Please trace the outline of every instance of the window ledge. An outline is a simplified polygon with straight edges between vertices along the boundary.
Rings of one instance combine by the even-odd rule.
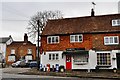
[[[111,45],[115,46],[113,45],[119,45],[119,43],[116,43],[112,44],[103,44],[107,46],[113,46]]]
[[[58,60],[47,60],[50,61],[60,61]]]
[[[74,62],[74,64],[83,65],[87,64],[89,62]]]
[[[111,67],[111,65],[97,65],[97,67]]]

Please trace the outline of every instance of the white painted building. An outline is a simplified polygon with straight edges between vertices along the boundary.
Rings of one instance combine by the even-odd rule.
[[[74,70],[82,69],[86,70],[85,69],[89,70],[92,69],[96,69],[96,67],[99,67],[99,69],[111,69],[116,68],[117,70],[119,63],[117,66],[117,56],[115,55],[119,54],[120,56],[120,50],[104,51],[99,51],[89,50],[87,58],[85,60],[83,56],[82,57],[80,53],[80,55],[75,55],[71,54],[70,57],[71,55],[71,62],[70,60],[71,64],[71,69]],[[52,65],[56,66],[56,64],[59,64],[60,67],[61,65],[65,67],[66,70],[67,60],[66,62],[66,57],[67,56],[63,55],[63,51],[49,51],[51,52],[46,52],[44,55],[44,52],[41,56],[41,63],[44,67],[44,65],[47,66],[45,65],[50,64],[50,68],[52,68]],[[111,61],[107,63],[109,64],[106,63],[104,66],[103,64],[101,65],[98,64],[99,60],[98,62],[98,55],[99,57],[101,53],[102,56],[103,53],[108,55],[104,56],[107,58],[105,59],[110,59],[105,61],[109,61]],[[53,55],[55,56],[53,59]],[[58,54],[58,56],[55,55]],[[81,60],[78,59],[82,58],[81,59]],[[79,61],[74,61],[77,60]]]
[[[118,13],[120,13],[120,0],[118,3]]]
[[[41,63],[43,66],[49,64],[50,64],[51,69],[53,64],[54,66],[58,63],[60,67],[61,65],[65,67],[65,69],[70,70],[87,69],[87,70],[99,68],[100,69],[113,69],[115,68],[120,69],[120,14],[111,14],[109,15],[105,15],[93,16],[95,15],[90,16],[73,18],[69,18],[54,20],[49,20],[47,24],[43,31],[42,35],[41,44],[42,44],[41,48],[43,49],[43,53],[41,55]]]
[[[8,37],[1,37],[0,40],[0,54],[2,59],[0,60],[5,59],[6,53],[6,46],[11,44],[13,41],[12,37],[10,36]]]

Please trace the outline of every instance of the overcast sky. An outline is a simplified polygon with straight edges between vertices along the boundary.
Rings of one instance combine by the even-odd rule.
[[[24,33],[28,32],[27,31],[26,28],[28,25],[28,21],[32,15],[33,16],[36,12],[40,11],[49,10],[60,10],[65,15],[62,17],[77,17],[86,16],[90,16],[92,6],[91,2],[95,1],[94,2],[96,3],[95,10],[95,15],[99,15],[114,14],[118,13],[118,1],[120,0],[104,0],[104,3],[102,0],[34,0],[34,3],[33,0],[2,0],[0,3],[0,37],[5,37],[10,35],[12,36],[14,40],[23,40]]]

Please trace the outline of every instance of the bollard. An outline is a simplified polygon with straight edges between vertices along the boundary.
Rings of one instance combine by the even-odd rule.
[[[45,66],[44,64],[43,70],[45,73],[46,69]]]
[[[40,71],[42,71],[42,64],[40,64]]]
[[[56,64],[56,72],[60,71],[59,70],[59,64]]]
[[[55,71],[54,66],[53,64],[52,66],[52,71],[54,72]]]
[[[47,64],[47,72],[50,72],[50,64]]]

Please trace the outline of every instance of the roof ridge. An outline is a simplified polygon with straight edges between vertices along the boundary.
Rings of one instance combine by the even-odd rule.
[[[62,20],[71,19],[84,18],[88,18],[92,17],[90,18],[95,17],[100,17],[109,16],[120,15],[119,13],[115,14],[109,14],[101,15],[89,16],[84,16],[74,17],[70,17],[57,19],[50,19],[47,21],[51,21]]]

